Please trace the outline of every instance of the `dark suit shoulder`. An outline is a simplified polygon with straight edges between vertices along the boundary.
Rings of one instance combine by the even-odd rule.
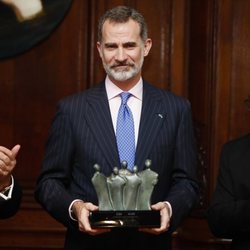
[[[175,103],[181,105],[190,105],[190,103],[188,99],[182,96],[178,95],[174,93],[169,90],[164,89],[154,86],[151,84],[145,81],[143,81],[143,86],[146,92],[151,94],[150,95],[153,97],[160,98],[162,102]]]
[[[223,145],[222,151],[227,153],[228,154],[232,154],[237,153],[241,154],[245,152],[246,150],[250,150],[250,133],[245,135],[244,135],[238,138],[233,139],[227,142]]]
[[[221,169],[225,169],[229,172],[233,179],[237,180],[234,185],[234,187],[235,191],[238,184],[236,183],[243,183],[241,182],[249,183],[249,178],[247,173],[249,173],[249,169],[250,151],[250,134],[249,134],[230,140],[223,145],[221,149],[221,154],[220,158],[221,164]],[[238,192],[234,191],[234,192],[239,194],[242,192]]]
[[[78,102],[79,100],[83,100],[86,96],[86,92],[88,91],[81,91],[83,92],[76,93],[65,97],[59,100],[58,105],[68,105],[72,103]]]
[[[102,82],[97,85],[93,87],[77,93],[70,95],[65,97],[60,100],[59,101],[57,105],[64,108],[71,108],[84,107],[89,98],[92,99],[98,99],[104,93],[105,89],[105,87],[104,82]]]

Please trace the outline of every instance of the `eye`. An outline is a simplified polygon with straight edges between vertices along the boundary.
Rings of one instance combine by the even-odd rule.
[[[117,48],[117,45],[115,44],[105,44],[105,48],[108,50],[113,50]]]
[[[133,49],[138,46],[137,45],[137,44],[133,42],[129,42],[127,43],[126,43],[122,46],[126,49]]]

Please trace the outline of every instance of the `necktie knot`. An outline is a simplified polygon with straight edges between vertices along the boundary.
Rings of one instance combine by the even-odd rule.
[[[121,98],[121,102],[123,105],[127,105],[127,102],[129,98],[131,95],[131,93],[127,92],[123,92],[120,94]]]

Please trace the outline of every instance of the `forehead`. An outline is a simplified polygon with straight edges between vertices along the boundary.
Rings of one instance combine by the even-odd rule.
[[[133,41],[135,42],[141,40],[140,33],[140,28],[139,24],[131,19],[129,19],[129,21],[125,23],[121,23],[111,22],[109,20],[105,21],[102,31],[103,35],[103,41],[104,43],[115,42],[124,42]]]

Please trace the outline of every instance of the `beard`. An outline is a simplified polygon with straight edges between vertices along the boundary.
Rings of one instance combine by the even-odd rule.
[[[107,74],[117,81],[125,81],[130,79],[137,75],[140,71],[142,67],[144,59],[143,53],[137,66],[135,63],[122,62],[118,62],[112,65],[109,65],[104,62],[103,61],[103,66]],[[120,66],[127,66],[125,67],[127,68],[121,69],[115,67],[119,67]]]

